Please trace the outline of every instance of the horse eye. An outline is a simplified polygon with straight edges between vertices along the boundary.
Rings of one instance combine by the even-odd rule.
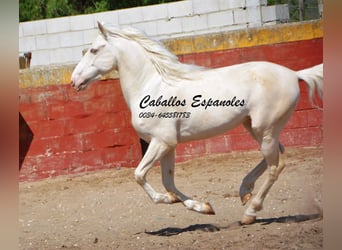
[[[90,51],[90,53],[95,54],[98,52],[98,49],[91,48]]]

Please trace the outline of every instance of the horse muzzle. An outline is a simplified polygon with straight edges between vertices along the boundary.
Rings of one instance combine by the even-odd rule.
[[[86,84],[87,86],[86,82],[82,82],[81,84],[75,85],[77,84],[73,81],[71,81],[70,84],[72,88],[73,88],[78,92],[86,88]]]

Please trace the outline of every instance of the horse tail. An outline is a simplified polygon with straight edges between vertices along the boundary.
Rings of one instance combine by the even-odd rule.
[[[315,90],[317,91],[318,95],[322,100],[323,96],[323,64],[320,64],[313,67],[298,71],[296,73],[299,79],[304,80],[308,86],[308,90],[310,101],[312,105],[313,106],[318,108],[321,109],[321,108],[314,104],[313,101]]]

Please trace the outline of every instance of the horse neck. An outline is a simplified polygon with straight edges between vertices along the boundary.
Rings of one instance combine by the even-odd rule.
[[[129,106],[133,102],[134,102],[141,92],[146,83],[153,77],[156,76],[157,72],[151,61],[149,59],[143,49],[136,42],[123,39],[121,38],[119,43],[117,43],[116,48],[119,50],[118,55],[118,68],[120,79],[121,88],[125,99]]]

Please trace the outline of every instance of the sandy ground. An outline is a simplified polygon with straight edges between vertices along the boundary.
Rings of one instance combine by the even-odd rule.
[[[133,175],[134,169],[117,169],[101,171],[80,176],[63,177],[28,183],[20,183],[19,249],[198,249],[323,249],[323,218],[322,214],[323,148],[288,148],[286,154],[286,167],[266,198],[263,211],[259,212],[256,223],[248,226],[242,226],[238,223],[245,209],[241,204],[238,192],[242,178],[262,159],[259,151],[239,152],[202,157],[176,165],[176,186],[186,194],[198,200],[211,202],[217,215],[203,215],[188,210],[180,203],[171,205],[153,204],[141,188],[135,183]],[[155,167],[149,174],[147,180],[159,191],[163,191],[159,168]],[[261,176],[256,185],[255,192],[261,184],[265,176]]]

